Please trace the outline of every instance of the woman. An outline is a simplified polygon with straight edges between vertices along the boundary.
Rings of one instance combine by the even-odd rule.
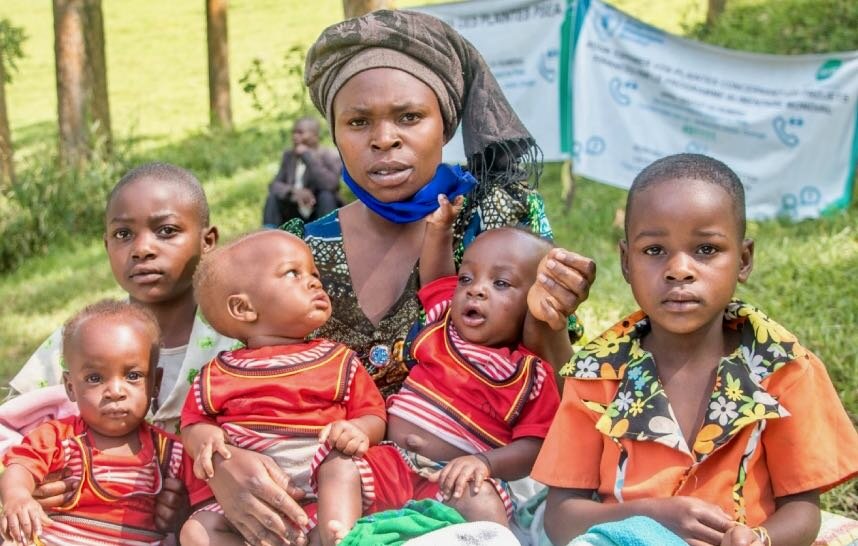
[[[456,221],[456,256],[482,230],[512,224],[525,224],[541,234],[551,236],[539,196],[527,187],[527,175],[538,174],[538,148],[504,97],[480,54],[452,28],[431,16],[410,12],[379,11],[326,28],[308,53],[305,78],[316,107],[326,116],[345,167],[344,179],[359,200],[311,224],[290,226],[310,243],[325,285],[333,301],[334,315],[318,335],[346,343],[358,352],[384,395],[395,392],[405,377],[408,331],[419,317],[417,264],[424,228],[423,218],[437,207],[437,195],[466,195],[466,205]],[[211,485],[226,514],[246,539],[255,544],[289,544],[287,519],[300,523],[304,516],[292,497],[287,478],[267,458],[233,448],[230,460],[219,460]],[[557,248],[551,253],[553,276],[541,279],[542,320],[556,330],[565,327],[567,318],[586,297],[596,272],[593,261]],[[461,120],[470,175],[441,164],[441,148],[453,135]],[[197,425],[182,431],[185,444],[194,455],[196,446]],[[542,357],[559,365],[571,356],[571,346]]]

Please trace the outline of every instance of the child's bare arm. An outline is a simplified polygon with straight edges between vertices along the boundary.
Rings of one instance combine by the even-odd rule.
[[[481,483],[486,479],[491,477],[509,481],[519,479],[529,475],[542,443],[541,438],[519,438],[503,447],[473,455],[458,457],[452,460],[431,479],[437,481],[441,490],[447,498],[460,498],[464,493],[469,482],[477,492]]]
[[[452,204],[445,195],[438,195],[439,208],[426,217],[426,225],[419,263],[420,286],[424,286],[439,278],[456,274],[452,245],[453,238],[452,227],[455,220],[462,208],[464,201],[462,196],[457,197]]]
[[[331,447],[346,455],[353,456],[361,456],[366,453],[370,446],[378,444],[384,437],[386,426],[384,420],[374,415],[367,415],[353,419],[336,421],[325,426],[319,436],[319,441],[323,443],[327,441]]]
[[[525,319],[522,338],[522,345],[550,364],[556,375],[560,368],[572,358],[572,346],[568,332],[565,328],[558,330],[552,329],[548,324],[537,319],[529,312]]]
[[[0,517],[0,530],[4,539],[17,541],[22,544],[29,544],[33,536],[41,534],[43,526],[50,525],[50,521],[32,494],[36,486],[34,477],[25,467],[19,464],[10,464],[0,477],[0,500],[3,506],[3,511]]]
[[[811,544],[817,536],[820,525],[819,494],[816,490],[776,499],[777,510],[762,525],[769,537],[768,541],[758,539],[753,533],[749,534],[750,529],[743,526],[738,526],[726,533],[721,546],[743,546],[757,543],[761,546],[770,546],[774,544],[788,546],[805,546]]]
[[[693,546],[716,546],[722,543],[725,533],[737,524],[719,507],[699,499],[685,496],[636,500],[619,503],[605,504],[592,500],[593,491],[582,489],[565,489],[549,487],[545,516],[545,530],[554,544],[566,544],[596,524],[612,521],[617,521],[638,515],[647,516],[659,522]]]

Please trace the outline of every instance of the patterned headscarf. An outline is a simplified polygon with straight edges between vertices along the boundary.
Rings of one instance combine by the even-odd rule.
[[[382,67],[403,70],[427,84],[437,95],[444,122],[445,136],[449,141],[461,120],[468,167],[482,183],[521,180],[533,172],[538,175],[540,151],[532,137],[509,104],[485,61],[475,47],[444,22],[430,15],[408,11],[379,10],[360,17],[341,22],[326,28],[308,52],[305,70],[305,81],[315,105],[333,127],[332,104],[336,94],[349,78],[364,70]]]

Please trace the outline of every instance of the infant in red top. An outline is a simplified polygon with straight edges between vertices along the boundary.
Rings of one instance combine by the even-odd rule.
[[[209,254],[199,266],[193,283],[202,314],[216,331],[244,342],[247,348],[223,352],[202,368],[191,389],[182,413],[182,428],[194,425],[196,469],[201,478],[213,476],[212,456],[216,453],[229,458],[229,445],[268,454],[291,478],[290,484],[303,490],[308,521],[304,528],[312,543],[333,544],[344,536],[364,510],[373,511],[387,507],[375,488],[385,477],[375,470],[374,449],[369,448],[383,439],[386,417],[383,398],[353,351],[343,345],[325,339],[305,340],[310,334],[329,320],[331,303],[320,282],[312,254],[304,241],[283,231],[270,230],[253,233]],[[201,544],[244,544],[244,539],[228,523],[217,504],[194,513],[181,531],[181,543],[186,546]],[[199,442],[200,432],[207,437]]]
[[[154,317],[148,310],[130,303],[105,300],[86,308],[65,324],[63,332],[63,356],[67,367],[63,379],[69,398],[78,405],[80,415],[43,423],[24,437],[21,445],[12,447],[3,460],[6,470],[0,479],[0,494],[4,508],[1,523],[4,538],[22,543],[40,543],[89,546],[94,543],[109,545],[160,545],[166,538],[155,525],[155,498],[161,491],[165,478],[174,477],[184,481],[193,504],[207,501],[210,493],[204,483],[194,477],[190,460],[175,437],[145,423],[144,419],[160,382],[160,369],[156,368],[159,353],[160,333]],[[75,485],[72,497],[61,506],[49,510],[46,514],[32,496],[34,488],[50,474],[64,469],[70,473]]]
[[[451,248],[452,224],[462,200],[453,205],[442,195],[439,209],[428,218],[420,261],[421,301],[425,309],[427,325],[410,346],[417,365],[412,369],[400,392],[389,398],[388,439],[395,443],[401,465],[410,469],[413,497],[436,496],[460,511],[469,520],[488,520],[508,525],[511,507],[504,482],[527,476],[560,402],[550,360],[562,365],[570,349],[564,321],[556,321],[556,329],[537,316],[549,316],[551,310],[561,307],[542,298],[536,277],[556,258],[552,243],[520,228],[500,228],[483,233],[466,249],[457,277]]]

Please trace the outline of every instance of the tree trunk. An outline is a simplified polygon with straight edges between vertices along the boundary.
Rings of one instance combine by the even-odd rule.
[[[111,137],[109,107],[107,89],[103,23],[100,0],[53,0],[58,114],[60,159],[64,166],[79,168],[90,156],[94,144],[109,145]]]
[[[228,129],[232,127],[232,121],[230,99],[229,64],[228,47],[227,14],[228,0],[206,0],[207,30],[209,85],[210,113],[210,125],[214,128],[223,128]]]
[[[3,62],[2,48],[0,48],[0,188],[5,188],[14,181],[14,174],[13,151],[11,141],[11,134],[7,114],[5,92],[5,70]]]
[[[727,0],[708,0],[708,6],[706,20],[706,24],[710,26],[714,25],[719,16],[722,14],[725,8]]]
[[[97,137],[104,140],[100,143],[109,153],[112,148],[112,133],[108,94],[107,73],[104,27],[101,4],[101,0],[86,0],[84,4],[85,17],[84,33],[89,80],[91,84],[90,104],[91,110],[91,122],[97,122],[96,133]]]
[[[346,19],[363,15],[372,11],[380,9],[393,9],[393,4],[392,0],[343,0],[343,6],[344,14]]]

